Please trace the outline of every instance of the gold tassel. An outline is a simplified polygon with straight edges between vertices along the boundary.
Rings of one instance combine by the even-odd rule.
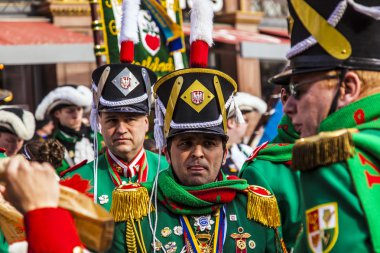
[[[296,170],[310,170],[316,168],[316,167],[344,161],[353,156],[354,148],[351,132],[358,131],[355,129],[343,129],[338,131],[328,132],[322,132],[318,135],[300,139],[295,144],[292,151],[292,168]]]
[[[117,222],[132,220],[138,220],[148,215],[149,211],[149,203],[150,201],[148,192],[146,188],[139,185],[135,183],[134,184],[130,183],[131,184],[122,185],[115,189],[112,194],[112,203],[110,212],[113,216],[116,223]],[[150,212],[155,210],[154,206],[152,204]]]
[[[247,188],[248,201],[247,204],[247,218],[258,222],[268,227],[273,228],[279,227],[281,224],[280,219],[280,215],[278,207],[277,201],[274,195],[266,189],[262,187],[254,185],[252,185]]]

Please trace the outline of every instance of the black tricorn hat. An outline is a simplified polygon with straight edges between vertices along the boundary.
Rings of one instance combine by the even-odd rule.
[[[220,71],[212,69],[202,68],[189,68],[187,69],[178,70],[167,75],[158,80],[154,87],[154,91],[156,100],[156,118],[159,117],[158,113],[162,113],[163,119],[164,137],[169,138],[177,134],[187,132],[196,132],[216,134],[226,138],[226,127],[227,113],[237,89],[237,84],[231,77]]]
[[[149,114],[151,103],[151,87],[158,77],[151,70],[142,66],[126,63],[122,63],[120,64],[110,64],[101,66],[94,70],[92,74],[93,86],[94,101],[97,111],[124,112],[138,113],[145,114]]]
[[[380,70],[380,26],[380,0],[374,0],[331,0],[327,1],[315,0],[288,0],[288,3],[290,15],[289,26],[291,41],[291,48],[287,55],[290,64],[287,70],[275,76],[268,81],[271,83],[285,85],[289,84],[291,76],[304,73],[338,69]]]

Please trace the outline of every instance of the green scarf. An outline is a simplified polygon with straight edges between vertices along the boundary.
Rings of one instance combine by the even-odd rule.
[[[235,197],[237,192],[242,192],[249,186],[245,179],[239,179],[229,180],[221,173],[218,181],[198,186],[184,186],[177,183],[173,175],[171,167],[170,168],[160,173],[158,180],[157,195],[160,202],[174,214],[185,215],[201,215],[208,214],[218,209],[223,204],[231,202]],[[152,187],[152,183],[144,183],[143,185],[151,191]]]
[[[347,164],[364,211],[368,224],[371,237],[371,241],[375,252],[380,252],[380,220],[378,217],[378,205],[380,198],[380,169],[375,164],[380,165],[380,107],[378,105],[380,98],[380,94],[376,94],[362,99],[343,108],[334,113],[323,121],[320,127],[320,131],[332,131],[344,128],[355,128],[360,131],[352,134],[353,141],[355,146],[355,152],[353,157],[347,160]]]
[[[291,122],[291,120],[288,116],[284,115],[278,127],[278,134],[276,138],[269,144],[258,153],[257,159],[267,160],[273,162],[287,162],[291,161],[293,144],[295,140],[299,138],[299,134],[295,131],[294,127]]]

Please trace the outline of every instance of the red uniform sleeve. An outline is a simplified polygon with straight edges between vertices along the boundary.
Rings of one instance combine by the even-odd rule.
[[[81,243],[75,227],[73,219],[68,211],[60,208],[41,208],[29,212],[25,215],[24,219],[26,234],[26,238],[28,242],[28,253],[64,253],[81,252],[82,243]]]

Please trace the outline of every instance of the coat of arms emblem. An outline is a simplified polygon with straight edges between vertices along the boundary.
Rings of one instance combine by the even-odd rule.
[[[321,205],[319,205],[306,211],[306,222],[308,245],[312,252],[316,253],[320,253],[329,252],[334,246],[336,242],[338,235],[338,207],[336,202],[332,202]]]
[[[125,89],[129,89],[131,86],[131,78],[127,76],[124,76],[120,77],[120,86]]]
[[[204,100],[204,92],[199,90],[196,90],[191,92],[191,99],[192,103],[193,103],[197,105],[201,104]]]

